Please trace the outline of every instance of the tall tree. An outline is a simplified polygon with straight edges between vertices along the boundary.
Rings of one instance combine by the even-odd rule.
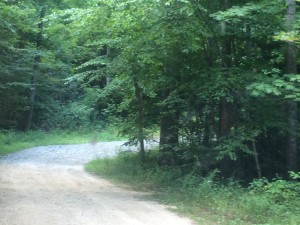
[[[131,143],[140,144],[142,160],[147,153],[144,148],[144,139],[151,138],[150,132],[160,129],[160,149],[165,163],[194,165],[197,161],[212,162],[206,169],[220,168],[221,162],[213,159],[230,158],[239,162],[229,168],[227,161],[221,167],[231,175],[235,172],[238,176],[251,177],[255,174],[270,175],[296,169],[298,124],[296,101],[299,97],[297,66],[298,56],[294,42],[298,39],[290,35],[296,32],[293,24],[297,22],[295,1],[286,0],[288,12],[282,0],[264,0],[224,0],[220,1],[194,0],[183,1],[179,0],[162,1],[148,0],[125,1],[103,0],[88,1],[70,0],[50,1],[21,1],[17,4],[7,1],[1,2],[0,21],[0,50],[5,53],[0,55],[1,89],[7,91],[0,96],[0,124],[8,124],[7,118],[17,124],[27,119],[27,129],[45,126],[65,128],[78,127],[85,121],[104,121],[117,117]],[[273,37],[285,29],[288,43],[275,41]],[[42,6],[48,8],[44,16],[41,12]],[[288,135],[288,145],[282,140]],[[279,15],[286,15],[285,22]],[[26,129],[26,123],[18,126]],[[284,164],[284,151],[287,159]],[[281,51],[286,47],[286,52]]]
[[[45,6],[41,6],[38,10],[39,11],[38,22],[38,32],[37,32],[35,40],[36,44],[36,55],[34,58],[34,63],[32,75],[31,82],[29,97],[29,110],[26,125],[26,131],[30,130],[35,106],[35,104],[37,80],[40,72],[41,54],[43,42],[43,34],[44,24],[43,20],[45,16],[46,12],[46,10]]]
[[[297,102],[293,101],[289,101],[287,104],[288,112],[288,134],[287,157],[287,167],[288,171],[295,171],[298,169],[297,144],[298,119],[297,110]],[[297,45],[293,42],[287,42],[286,51],[286,74],[297,74]],[[287,7],[286,18],[286,31],[289,32],[293,30],[293,26],[296,21],[296,0],[286,0]]]

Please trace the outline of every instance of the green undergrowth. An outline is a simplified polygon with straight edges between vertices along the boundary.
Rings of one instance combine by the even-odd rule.
[[[15,131],[0,131],[0,156],[24,149],[37,146],[41,146],[59,144],[75,144],[86,143],[90,142],[93,143],[101,141],[106,141],[123,140],[118,135],[117,129],[113,128],[107,128],[101,131],[88,130],[80,131],[70,131],[56,130],[48,132],[42,131],[17,132]]]
[[[265,179],[256,180],[251,183],[248,188],[243,187],[233,180],[220,180],[218,171],[213,171],[204,177],[200,175],[201,171],[193,170],[187,173],[187,170],[182,167],[164,167],[160,166],[156,163],[159,156],[158,151],[150,151],[147,154],[146,164],[141,165],[138,154],[130,152],[122,152],[119,156],[112,158],[95,160],[86,165],[86,170],[97,175],[113,180],[113,181],[126,184],[137,190],[146,191],[152,191],[155,198],[165,203],[176,207],[178,211],[194,219],[199,224],[208,225],[212,224],[235,225],[253,224],[262,225],[300,225],[300,183],[296,180],[300,177],[299,173],[291,174],[293,181],[286,181],[280,178],[275,179],[270,181]]]

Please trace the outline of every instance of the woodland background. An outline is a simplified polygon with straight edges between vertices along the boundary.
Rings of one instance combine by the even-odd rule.
[[[138,144],[142,163],[145,159],[144,140],[159,139],[159,165],[174,167],[181,166],[185,171],[199,170],[204,175],[217,169],[223,177],[233,177],[245,181],[260,177],[274,178],[277,174],[286,178],[288,171],[297,171],[299,166],[298,141],[299,135],[297,102],[300,98],[300,84],[298,48],[300,40],[297,7],[299,3],[293,0],[221,0],[217,1],[203,0],[34,0],[0,0],[0,129],[21,131],[40,130],[47,132],[53,130],[100,130],[111,124],[120,128],[131,144]]]

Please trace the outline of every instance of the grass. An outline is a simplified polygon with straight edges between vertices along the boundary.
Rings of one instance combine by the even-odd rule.
[[[122,153],[115,158],[95,160],[86,165],[86,170],[103,177],[108,178],[115,182],[124,183],[137,190],[146,191],[144,190],[153,191],[154,197],[164,203],[176,206],[177,211],[192,218],[199,224],[208,225],[212,224],[233,225],[247,225],[251,224],[264,225],[300,225],[300,182],[291,182],[278,179],[273,181],[261,180],[254,181],[249,188],[244,188],[232,179],[225,182],[218,178],[218,171],[212,171],[207,177],[201,177],[196,169],[189,173],[184,169],[180,167],[161,167],[156,163],[159,156],[158,151],[152,151],[147,154],[147,159],[145,164],[141,165],[138,154],[128,152]]]
[[[22,132],[8,131],[0,131],[0,156],[1,156],[17,151],[32,147],[39,146],[58,144],[77,144],[91,142],[106,141],[121,140],[122,138],[118,137],[118,131],[112,127],[104,130],[100,132],[90,131],[67,131],[57,130],[49,132],[39,131]]]

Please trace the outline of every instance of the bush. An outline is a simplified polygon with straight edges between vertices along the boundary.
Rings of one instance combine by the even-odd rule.
[[[258,221],[265,222],[266,220],[270,224],[300,224],[300,216],[298,212],[300,211],[300,204],[299,200],[300,194],[300,182],[296,181],[296,179],[299,179],[299,173],[290,172],[291,182],[278,177],[270,181],[264,178],[255,180],[250,184],[249,191],[242,198],[242,207],[245,212],[249,215],[256,216]]]
[[[290,172],[290,176],[292,180],[293,181],[288,181],[278,177],[270,181],[264,178],[256,180],[255,180],[251,183],[250,188],[251,192],[257,194],[262,194],[266,196],[277,204],[285,204],[290,202],[300,197],[300,182],[299,182],[295,180],[299,178],[300,174],[300,173]]]

